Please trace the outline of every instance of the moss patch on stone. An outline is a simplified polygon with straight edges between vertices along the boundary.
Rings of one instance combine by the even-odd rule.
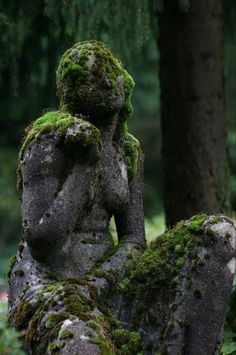
[[[28,319],[32,316],[33,308],[29,302],[27,301],[21,301],[16,311],[15,310],[13,321],[14,325],[17,330],[21,330],[27,328],[28,323]]]
[[[108,306],[105,317],[96,317],[88,322],[88,326],[93,332],[88,331],[88,334],[91,338],[91,342],[95,344],[99,345],[102,355],[106,355],[115,354],[124,355],[141,354],[143,349],[143,343],[141,338],[138,332],[126,329],[119,328],[119,324],[114,317],[114,316]]]
[[[124,146],[125,157],[125,161],[127,168],[128,176],[128,180],[131,181],[137,172],[138,162],[139,156],[141,153],[140,144],[138,140],[132,135],[128,133],[125,135]]]
[[[199,230],[202,226],[204,222],[207,218],[207,215],[205,214],[200,214],[195,216],[194,216],[189,219],[188,222],[187,227],[190,232],[199,232]]]
[[[35,138],[45,133],[47,133],[53,130],[58,130],[61,134],[65,134],[66,131],[68,127],[75,123],[76,119],[76,118],[72,116],[68,113],[57,111],[50,111],[52,112],[48,112],[41,117],[35,120],[33,124],[32,123],[29,130],[28,130],[24,140],[20,151],[19,158],[22,159],[25,149],[29,142],[33,140]]]
[[[117,353],[120,354],[128,354],[126,355],[138,354],[142,353],[143,347],[143,343],[141,338],[138,332],[127,330],[129,329],[116,329],[111,332],[111,337],[114,342],[115,343],[118,350]]]
[[[60,106],[61,110],[69,112],[73,114],[78,113],[86,114],[98,117],[103,120],[107,114],[111,115],[116,104],[116,99],[123,95],[122,91],[124,88],[125,102],[120,111],[120,117],[125,121],[132,112],[131,96],[134,85],[133,80],[124,68],[119,60],[113,56],[108,46],[101,42],[92,40],[94,41],[85,41],[77,43],[71,48],[64,53],[58,67],[56,76],[57,90],[60,101]]]
[[[9,266],[9,270],[7,274],[7,277],[10,278],[12,270],[17,261],[17,257],[16,256],[12,256],[10,259]]]
[[[176,286],[178,284],[181,271],[186,259],[193,251],[199,240],[197,234],[201,232],[203,224],[207,218],[207,215],[196,215],[188,221],[181,221],[172,229],[167,231],[162,235],[152,242],[147,250],[134,264],[129,272],[129,276],[120,284],[121,291],[131,293],[142,293],[147,300],[153,291],[165,285],[170,293],[175,292]]]
[[[97,292],[91,299],[90,291],[82,292],[80,281],[75,279],[69,279],[64,281],[54,283],[51,281],[47,284],[36,294],[32,300],[32,304],[25,300],[21,301],[15,313],[12,323],[18,330],[26,329],[25,338],[26,348],[30,348],[35,355],[49,352],[55,353],[64,347],[66,339],[73,338],[73,321],[80,319],[81,320],[87,321],[85,337],[88,337],[88,341],[99,346],[102,355],[118,354],[122,355],[137,354],[144,348],[139,334],[135,331],[120,329],[119,324],[114,315],[111,309],[104,300],[100,299]],[[71,320],[70,327],[64,326],[66,320]],[[90,284],[82,284],[90,289]],[[101,314],[96,310],[96,304]],[[62,306],[58,307],[59,303]]]
[[[74,334],[73,333],[70,329],[66,328],[62,328],[59,333],[58,337],[60,338],[58,339],[65,339],[72,338]]]
[[[48,112],[34,121],[27,130],[19,155],[19,161],[17,171],[17,187],[18,191],[22,191],[22,180],[24,164],[23,157],[26,148],[29,143],[34,139],[39,137],[44,134],[49,133],[53,131],[57,131],[61,136],[66,136],[67,143],[71,144],[75,143],[81,146],[81,152],[85,152],[93,146],[97,144],[100,148],[99,142],[100,134],[100,130],[93,125],[89,122],[81,115],[74,117],[68,113],[63,112],[59,111],[52,111]]]

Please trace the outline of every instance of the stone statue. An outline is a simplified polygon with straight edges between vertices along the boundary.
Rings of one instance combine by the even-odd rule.
[[[179,223],[176,227],[157,239],[146,251],[142,194],[142,153],[138,142],[127,130],[126,122],[132,112],[130,99],[134,85],[132,78],[103,43],[95,41],[85,41],[75,45],[62,56],[57,72],[57,87],[60,106],[58,111],[47,112],[27,129],[19,157],[18,182],[22,203],[22,222],[23,234],[17,255],[13,260],[9,274],[9,319],[10,325],[24,331],[25,348],[28,354],[182,354],[201,355],[219,352],[224,316],[231,289],[235,264],[235,230],[230,220],[223,216],[212,216],[200,215]],[[113,215],[115,220],[118,240],[114,241],[109,229],[109,223]]]

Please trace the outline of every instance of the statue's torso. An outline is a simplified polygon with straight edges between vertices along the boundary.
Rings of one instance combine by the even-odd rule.
[[[66,241],[61,249],[55,251],[50,258],[48,255],[46,262],[41,264],[46,268],[56,272],[63,277],[72,276],[79,276],[83,275],[96,265],[104,256],[114,244],[109,228],[109,223],[112,215],[117,211],[122,209],[128,204],[129,196],[129,188],[126,164],[125,166],[123,149],[111,142],[103,142],[100,159],[96,163],[89,167],[90,171],[89,177],[90,181],[83,193],[87,199],[86,204],[78,214],[76,224],[72,231],[66,237]],[[35,189],[39,188],[34,180],[39,178],[39,185],[43,184],[39,189],[39,195],[43,188],[48,189],[47,195],[56,195],[61,184],[63,174],[65,179],[73,164],[71,157],[60,142],[59,136],[45,134],[38,140],[33,140],[29,145],[24,154],[24,163],[25,175],[23,172],[23,195],[22,214],[24,214],[24,209],[29,207],[24,204],[24,198],[31,204],[36,203],[28,194],[27,189],[29,184],[35,184]],[[37,203],[45,204],[45,211],[52,202],[53,198],[40,201],[40,195]],[[80,163],[80,169],[89,169],[86,161]],[[44,185],[44,179],[50,182],[50,187]],[[60,159],[59,165],[55,160]],[[78,185],[84,182],[78,181]],[[40,223],[36,219],[34,223]]]

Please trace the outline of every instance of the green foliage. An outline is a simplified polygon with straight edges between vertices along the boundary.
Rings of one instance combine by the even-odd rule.
[[[187,12],[189,8],[191,5],[191,0],[179,0],[179,6],[181,11],[186,12]]]
[[[159,236],[164,233],[165,229],[165,217],[163,213],[162,214],[153,216],[149,219],[145,219],[145,226],[146,236],[147,242],[148,244]]]
[[[224,333],[224,341],[223,345],[221,349],[222,355],[236,355],[236,334],[231,331],[226,329]]]
[[[2,149],[2,146],[0,149],[0,164],[1,168],[0,181],[0,221],[1,219],[0,228],[0,250],[4,247],[5,242],[11,243],[12,240],[19,238],[20,232],[20,206],[17,193],[16,186],[16,168],[17,154],[16,150],[9,147]],[[0,265],[2,261],[2,255],[0,261],[1,259]]]
[[[6,311],[7,313],[7,302],[5,301],[0,301],[0,354],[3,355],[23,355],[25,354],[22,349],[22,344],[19,338],[20,334],[13,329],[10,329],[7,324]]]
[[[3,299],[5,300],[1,300],[0,303],[0,316],[2,317],[3,321],[6,320],[7,306],[7,300]]]

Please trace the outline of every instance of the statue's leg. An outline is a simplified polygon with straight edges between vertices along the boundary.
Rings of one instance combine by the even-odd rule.
[[[123,328],[131,328],[139,332],[144,342],[144,354],[152,354],[159,353],[165,355],[200,355],[219,354],[222,340],[222,330],[226,311],[232,287],[235,270],[235,245],[236,233],[232,222],[227,217],[199,215],[192,218],[188,221],[179,222],[175,227],[156,239],[138,260],[120,285],[120,294],[115,297],[116,314]]]
[[[199,238],[199,242],[194,251],[194,256],[188,259],[183,270],[182,280],[178,288],[175,302],[176,304],[176,311],[172,315],[173,328],[168,337],[167,348],[169,354],[185,354],[196,355],[219,354],[222,340],[222,329],[226,310],[232,287],[233,278],[235,271],[235,230],[232,224],[225,218],[210,217],[204,224],[202,232],[196,237]]]
[[[36,355],[49,354],[56,352],[62,354],[101,354],[101,346],[109,348],[109,341],[106,340],[106,331],[99,325],[105,322],[101,313],[96,307],[95,301],[92,296],[96,296],[95,289],[93,295],[91,287],[87,286],[85,281],[73,279],[69,279],[62,281],[57,280],[54,275],[41,268],[31,257],[26,244],[22,243],[12,266],[9,277],[9,322],[11,326],[25,333],[24,343],[27,353]]]

